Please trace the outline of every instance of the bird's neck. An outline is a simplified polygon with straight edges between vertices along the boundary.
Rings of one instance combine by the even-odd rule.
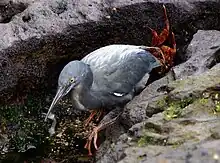
[[[101,107],[101,103],[99,99],[99,93],[92,90],[91,87],[83,87],[79,85],[79,86],[74,89],[71,94],[73,102],[74,107],[81,110],[86,110],[97,109]]]

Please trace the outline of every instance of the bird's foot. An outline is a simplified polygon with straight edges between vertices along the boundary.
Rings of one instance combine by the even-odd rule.
[[[92,156],[91,147],[92,141],[93,139],[93,144],[96,150],[98,149],[97,144],[98,132],[115,123],[120,115],[121,115],[121,113],[114,118],[104,123],[100,123],[97,127],[94,127],[94,128],[91,134],[90,134],[84,147],[85,148],[87,149],[89,153],[87,154],[90,156]]]
[[[97,141],[98,133],[100,127],[98,126],[94,128],[91,134],[90,134],[84,147],[85,148],[87,149],[89,153],[87,154],[90,156],[92,156],[91,147],[92,139],[93,141],[93,143],[96,150],[98,149],[97,145]]]

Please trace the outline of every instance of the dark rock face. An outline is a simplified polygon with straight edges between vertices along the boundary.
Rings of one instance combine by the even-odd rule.
[[[20,1],[16,1],[2,0],[0,3],[0,22],[3,23],[9,23],[11,21],[12,17],[22,12],[27,8],[28,4],[28,0],[24,1],[26,0]]]
[[[161,4],[153,1],[152,2],[128,1],[102,1],[102,3],[94,1],[90,2],[86,1],[78,1],[74,4],[72,0],[56,1],[51,0],[47,1],[41,0],[40,1],[26,0],[1,1],[0,7],[1,19],[0,29],[1,31],[0,36],[1,40],[0,49],[0,96],[1,102],[9,102],[8,99],[13,99],[18,97],[22,98],[22,95],[34,90],[38,92],[45,89],[49,91],[55,87],[58,74],[62,68],[68,61],[81,58],[90,52],[102,46],[110,44],[117,43],[144,45],[149,45],[151,36],[147,26],[160,30],[163,26],[163,14]],[[177,61],[182,62],[185,57],[182,54],[186,47],[181,47],[189,41],[198,28],[207,29],[219,29],[218,17],[215,17],[218,13],[219,4],[214,1],[203,2],[195,1],[191,2],[173,1],[175,2],[166,4],[173,31],[176,35],[177,43],[181,48],[177,50],[181,55]]]

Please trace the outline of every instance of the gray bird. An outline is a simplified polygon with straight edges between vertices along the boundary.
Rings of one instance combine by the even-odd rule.
[[[50,112],[55,105],[59,100],[70,92],[73,103],[74,108],[86,111],[96,110],[102,108],[110,109],[116,106],[125,104],[129,101],[134,97],[135,88],[138,82],[147,74],[153,70],[151,69],[161,66],[161,63],[147,50],[152,49],[157,49],[156,47],[152,47],[129,45],[110,45],[98,49],[92,52],[86,56],[80,61],[76,60],[70,62],[64,67],[59,76],[58,83],[58,87],[56,95],[50,107],[46,116],[45,121],[46,121],[48,117],[55,120],[55,119]],[[97,132],[104,128],[103,125],[99,125],[94,131],[91,135],[94,137],[94,144],[96,148]],[[91,154],[90,148],[91,140],[86,146]],[[53,126],[53,133],[55,126]]]

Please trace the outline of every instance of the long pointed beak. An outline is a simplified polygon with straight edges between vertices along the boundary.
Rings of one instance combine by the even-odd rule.
[[[64,93],[65,87],[60,87],[57,92],[55,97],[54,98],[50,107],[46,115],[45,120],[46,122],[47,120],[47,119],[49,115],[53,108],[54,108],[55,104],[57,104],[57,103],[61,98]]]

